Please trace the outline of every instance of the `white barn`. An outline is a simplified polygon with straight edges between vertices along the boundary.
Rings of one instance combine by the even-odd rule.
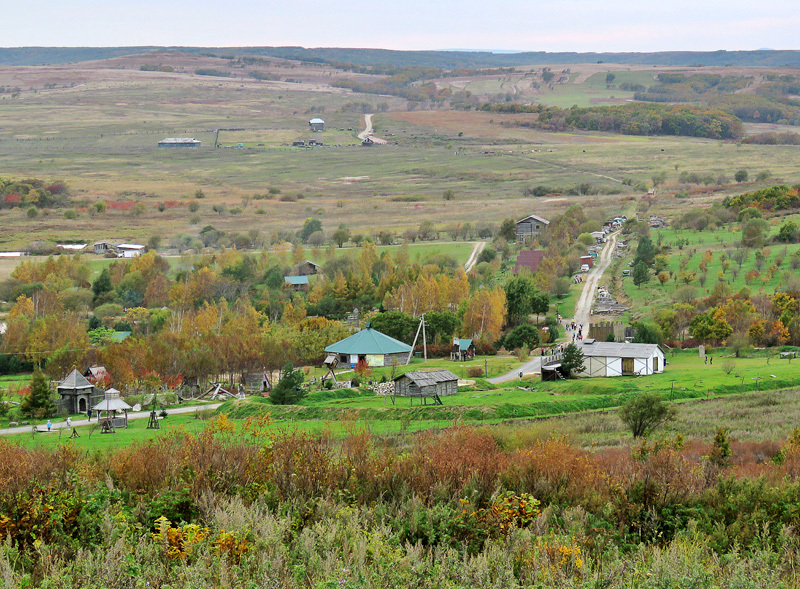
[[[578,345],[584,356],[584,371],[578,375],[590,377],[637,376],[649,375],[664,372],[666,358],[664,351],[656,344],[649,344],[622,342],[597,342],[592,339],[587,339]]]

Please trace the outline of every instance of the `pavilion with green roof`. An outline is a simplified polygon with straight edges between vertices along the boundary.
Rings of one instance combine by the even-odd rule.
[[[391,366],[395,360],[397,365],[406,365],[412,348],[404,343],[373,329],[368,324],[366,328],[340,341],[326,347],[325,352],[336,355],[338,362],[354,366],[360,361],[365,361],[368,366],[377,367]]]

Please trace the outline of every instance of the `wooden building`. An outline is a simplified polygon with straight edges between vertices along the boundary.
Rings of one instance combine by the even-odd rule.
[[[663,372],[666,364],[665,352],[656,344],[648,344],[624,342],[598,342],[593,339],[586,339],[578,345],[584,356],[584,371],[578,375],[592,377],[607,377],[633,375],[638,376],[650,375]]]
[[[366,328],[340,341],[326,347],[325,352],[336,355],[338,362],[354,367],[358,362],[363,361],[370,367],[381,367],[392,366],[395,361],[397,365],[406,365],[412,348],[408,345],[371,328],[368,323]]]
[[[456,337],[453,341],[453,345],[451,351],[451,360],[460,361],[468,360],[474,358],[475,352],[475,345],[473,339],[461,338]]]
[[[308,276],[285,276],[284,279],[284,285],[296,291],[304,291],[308,290],[309,286],[309,281]]]
[[[523,242],[530,241],[531,238],[540,234],[550,223],[550,221],[536,215],[532,214],[516,222],[516,242]]]
[[[323,119],[319,118],[313,118],[309,120],[309,127],[312,132],[320,132],[324,131],[324,127],[325,123]]]
[[[102,420],[108,420],[109,424],[112,428],[124,427],[127,428],[128,424],[128,418],[127,411],[133,408],[120,398],[120,392],[113,387],[105,391],[103,400],[92,408],[93,411],[97,412],[99,424]],[[104,411],[106,415],[102,419],[101,416]]]
[[[322,267],[318,264],[315,263],[308,260],[305,260],[293,266],[292,271],[292,275],[301,276],[308,276],[320,274],[322,271]]]
[[[421,371],[409,372],[394,378],[394,396],[409,397],[413,406],[413,398],[421,399],[423,404],[427,404],[427,400],[431,399],[434,404],[442,405],[441,396],[455,395],[458,391],[458,377],[450,371],[442,370],[438,371]]]

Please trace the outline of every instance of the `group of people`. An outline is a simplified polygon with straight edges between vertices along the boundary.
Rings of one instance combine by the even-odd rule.
[[[572,343],[575,343],[577,341],[581,341],[583,338],[582,334],[583,324],[578,324],[574,321],[567,321],[564,325],[565,329],[567,333],[572,332]]]

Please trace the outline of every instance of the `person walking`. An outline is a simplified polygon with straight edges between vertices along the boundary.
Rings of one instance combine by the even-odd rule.
[[[69,415],[66,419],[66,422],[67,428],[71,429],[72,427],[71,417]]]
[[[51,431],[52,423],[50,419],[48,419],[46,424],[47,428],[48,433],[49,432]]]
[[[91,422],[92,414],[92,409],[88,409],[87,411],[88,421]]]

